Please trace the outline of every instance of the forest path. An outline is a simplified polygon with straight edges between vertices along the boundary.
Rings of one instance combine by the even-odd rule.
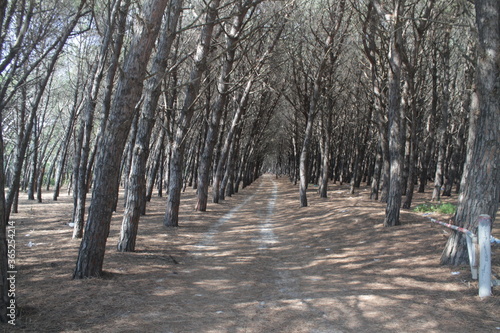
[[[324,311],[317,307],[301,288],[310,289],[309,285],[302,286],[304,278],[313,282],[315,277],[296,276],[298,256],[309,247],[296,242],[287,225],[290,221],[286,217],[288,207],[281,205],[278,190],[278,183],[269,174],[261,180],[256,191],[218,220],[204,235],[201,241],[195,245],[195,252],[197,269],[204,272],[201,280],[192,282],[197,286],[193,307],[202,307],[213,314],[221,323],[212,328],[208,324],[203,330],[207,332],[270,332],[274,331],[291,332],[297,331],[318,332],[335,332],[335,324],[329,321]],[[207,309],[206,300],[211,302],[212,306]],[[198,299],[200,304],[196,305]]]
[[[238,202],[197,237],[197,241],[184,248],[188,251],[181,263],[179,273],[185,286],[189,286],[187,294],[176,293],[170,302],[182,304],[173,315],[175,322],[167,320],[164,332],[250,332],[254,333],[281,332],[321,333],[362,332],[470,332],[470,313],[460,308],[450,310],[461,297],[456,285],[457,279],[450,275],[450,268],[438,266],[440,248],[445,240],[440,234],[441,230],[428,225],[430,234],[415,233],[412,224],[417,214],[403,212],[403,222],[408,225],[397,228],[383,228],[383,204],[367,200],[368,188],[362,189],[352,196],[344,185],[331,192],[328,199],[318,198],[314,187],[309,189],[310,207],[298,208],[298,190],[284,178],[265,175],[249,188],[244,190]],[[477,320],[493,332],[500,322],[483,317]]]
[[[16,257],[19,270],[16,282],[16,294],[21,310],[18,326],[5,328],[2,332],[74,332],[129,333],[142,332],[177,333],[322,333],[423,332],[427,333],[498,332],[500,327],[498,295],[482,301],[477,296],[477,283],[471,280],[468,267],[444,267],[439,265],[439,257],[446,240],[443,227],[428,223],[425,216],[402,210],[402,227],[383,228],[384,204],[369,199],[369,187],[363,187],[350,195],[349,185],[330,184],[328,198],[319,198],[313,185],[308,191],[309,207],[299,208],[298,189],[285,178],[264,175],[251,185],[217,205],[210,203],[206,212],[195,212],[196,192],[188,188],[182,196],[179,228],[165,228],[162,223],[165,210],[165,198],[154,197],[148,207],[148,215],[141,217],[136,253],[118,253],[116,249],[123,213],[121,204],[113,218],[104,261],[105,278],[101,279],[71,280],[80,241],[71,239],[72,229],[65,224],[71,219],[72,197],[63,195],[56,203],[48,200],[41,204],[28,201],[24,193],[20,200],[20,213],[14,215],[17,236]],[[500,249],[494,248],[493,272],[500,272]],[[415,205],[430,200],[430,192],[415,195]]]

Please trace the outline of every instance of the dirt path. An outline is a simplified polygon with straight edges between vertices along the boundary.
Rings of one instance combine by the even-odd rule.
[[[297,189],[286,180],[266,175],[249,187],[219,205],[209,205],[209,212],[193,212],[194,192],[184,194],[180,228],[166,230],[161,224],[164,206],[163,199],[155,198],[150,206],[150,213],[141,221],[138,252],[124,254],[115,252],[121,213],[115,215],[106,253],[106,278],[75,281],[70,279],[79,242],[70,239],[71,230],[62,224],[70,217],[70,200],[39,205],[25,201],[16,219],[22,243],[19,252],[19,300],[23,314],[15,331],[58,332],[307,332],[500,332],[500,324],[498,295],[482,301],[477,296],[477,286],[470,278],[466,267],[454,268],[438,266],[438,259],[446,238],[442,227],[429,224],[418,214],[403,212],[403,227],[382,228],[383,204],[367,200],[367,188],[350,196],[345,186],[332,185],[329,199],[319,199],[311,188],[310,207],[298,209]],[[498,271],[499,250],[495,249],[493,268]]]
[[[195,297],[194,308],[205,308],[214,318],[209,315],[203,329],[208,332],[271,332],[275,331],[290,332],[296,331],[321,332],[335,332],[334,323],[329,320],[324,311],[317,307],[302,289],[310,286],[301,286],[300,277],[293,272],[296,268],[297,257],[302,247],[291,238],[286,228],[287,220],[283,218],[285,212],[282,207],[277,207],[278,198],[278,184],[269,177],[265,182],[261,183],[256,192],[226,214],[205,233],[200,243],[196,245],[194,266],[203,272],[191,282],[197,286]],[[183,325],[182,331],[193,332],[200,329],[198,322],[191,326],[189,318]],[[213,303],[207,309],[207,303]]]

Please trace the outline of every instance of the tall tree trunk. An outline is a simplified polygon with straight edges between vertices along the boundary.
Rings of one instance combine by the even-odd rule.
[[[239,99],[238,107],[235,111],[231,125],[224,142],[224,145],[221,151],[213,181],[213,203],[219,203],[221,187],[221,183],[223,179],[225,168],[230,151],[231,145],[239,123],[242,118],[246,112],[251,90],[255,79],[253,74],[247,82],[246,86],[244,91]]]
[[[78,171],[74,179],[74,196],[76,199],[73,217],[74,228],[72,238],[82,238],[85,215],[86,203],[86,198],[88,191],[87,171],[90,154],[91,144],[91,138],[98,95],[103,77],[107,58],[115,26],[115,22],[120,8],[121,1],[115,1],[111,14],[111,19],[108,25],[101,48],[91,72],[91,83],[85,97],[83,110],[85,111],[83,122],[79,129],[81,131],[78,135],[79,142],[78,145],[79,150],[75,151],[75,155],[78,154]]]
[[[86,123],[81,122],[76,136],[75,137],[74,148],[75,152],[73,160],[72,186],[73,190],[73,205],[72,220],[76,225],[73,227],[79,229],[78,234],[83,234],[81,230],[83,230],[83,219],[81,223],[82,224],[77,227],[75,221],[78,221],[78,215],[79,209],[77,208],[78,200],[78,181],[80,166],[82,143],[83,145],[84,124]],[[73,236],[75,233],[75,229],[74,229]]]
[[[92,199],[84,234],[80,247],[73,278],[83,278],[102,275],[102,268],[107,238],[109,231],[114,202],[118,194],[120,162],[136,106],[140,99],[148,62],[160,28],[164,11],[169,0],[148,0],[143,6],[140,21],[141,25],[132,38],[128,53],[124,62],[123,69],[120,75],[105,131],[101,141],[96,162],[95,184],[93,188]]]
[[[500,197],[500,137],[500,83],[499,79],[500,75],[500,3],[496,0],[476,0],[476,22],[478,29],[478,57],[476,71],[476,79],[477,95],[472,107],[471,120],[467,150],[467,159],[462,178],[459,200],[456,214],[453,219],[456,225],[474,231],[477,227],[477,219],[480,214],[489,214],[494,222],[498,208]],[[464,233],[453,232],[449,237],[441,258],[441,263],[456,265],[468,263],[467,248]]]
[[[307,197],[307,192],[309,171],[309,151],[312,140],[313,127],[315,118],[320,100],[321,92],[324,84],[323,79],[326,74],[327,64],[333,70],[340,54],[345,36],[345,32],[342,26],[344,19],[346,1],[342,0],[337,2],[337,6],[335,12],[329,12],[331,20],[327,29],[328,33],[325,41],[321,43],[322,49],[322,53],[314,76],[312,92],[308,99],[305,112],[306,116],[306,125],[301,150],[299,165],[300,182],[299,186],[300,204],[302,208],[308,206]],[[339,45],[334,49],[334,43],[336,39]],[[347,22],[351,18],[346,18]],[[333,76],[333,73],[328,74]]]
[[[227,187],[232,174],[234,169],[234,159],[237,155],[237,150],[239,146],[238,142],[242,131],[242,124],[240,123],[236,130],[235,136],[234,140],[232,140],[227,158],[227,161],[225,169],[224,176],[221,182],[219,194],[220,199],[224,200],[227,192]]]
[[[220,0],[213,0],[208,6],[204,25],[200,36],[194,61],[194,66],[190,74],[189,81],[187,85],[184,103],[177,121],[177,127],[172,147],[169,171],[170,173],[169,186],[166,211],[164,219],[164,225],[168,227],[174,227],[178,226],[178,217],[182,184],[183,168],[185,144],[185,137],[193,116],[194,110],[194,104],[200,89],[201,79],[207,67],[207,58],[211,49],[212,36],[217,17]]]
[[[60,188],[62,184],[62,180],[67,157],[68,153],[68,147],[70,143],[75,121],[76,116],[81,105],[81,101],[79,99],[80,94],[79,89],[75,89],[75,95],[74,93],[73,103],[68,120],[66,127],[66,131],[63,139],[60,146],[58,157],[56,164],[56,173],[55,177],[54,186],[53,200],[57,201],[60,192]],[[81,76],[80,66],[78,70],[76,86],[80,86],[80,80]]]
[[[307,195],[307,191],[309,179],[309,150],[311,145],[314,121],[317,113],[317,106],[321,94],[322,80],[326,73],[325,69],[327,64],[327,60],[330,59],[330,52],[332,52],[331,48],[333,44],[333,34],[330,34],[327,38],[324,48],[324,52],[315,76],[312,94],[310,97],[307,113],[306,124],[299,162],[299,168],[300,182],[299,186],[300,202],[301,207],[308,207]]]
[[[372,179],[371,186],[371,190],[370,199],[373,200],[378,200],[379,192],[380,179],[382,166],[382,155],[381,151],[380,142],[379,143],[376,152]]]
[[[384,63],[381,59],[386,58],[381,53],[381,48],[377,46],[376,39],[381,13],[377,13],[378,9],[378,5],[377,1],[373,0],[368,3],[366,19],[363,25],[363,44],[364,52],[370,63],[371,85],[373,95],[374,117],[375,122],[378,128],[379,146],[377,153],[378,158],[376,162],[379,166],[372,183],[372,191],[371,198],[375,200],[379,199],[379,190],[381,187],[380,202],[387,202],[389,186],[390,164],[389,149],[388,126],[385,114],[386,106],[386,96],[383,77],[385,72]]]
[[[148,173],[146,191],[146,199],[148,202],[151,200],[155,182],[157,178],[159,168],[160,170],[160,165],[163,161],[162,157],[164,148],[165,130],[163,127],[159,130],[160,132],[156,141],[154,152],[156,156],[152,159],[150,158],[151,162],[151,166]]]
[[[402,125],[401,90],[401,58],[400,51],[402,40],[402,28],[401,15],[404,4],[404,0],[396,1],[394,10],[392,14],[393,32],[391,36],[391,40],[389,60],[390,64],[389,79],[389,101],[388,105],[389,127],[390,177],[389,193],[385,215],[384,226],[393,226],[401,224],[399,219],[402,197],[402,183],[401,183],[403,159],[402,154],[402,147],[404,140],[404,135]]]
[[[196,208],[199,211],[206,211],[208,196],[209,179],[214,149],[219,130],[219,126],[224,107],[226,107],[227,97],[229,93],[231,74],[233,70],[233,66],[235,59],[236,50],[241,34],[241,30],[244,25],[244,19],[249,8],[247,0],[244,5],[239,0],[235,5],[234,9],[235,13],[231,27],[226,36],[226,51],[225,60],[223,64],[218,84],[218,89],[219,94],[212,109],[211,115],[208,121],[208,127],[205,142],[198,169],[198,198]]]
[[[446,152],[448,119],[449,109],[448,111],[450,96],[449,88],[450,82],[450,67],[449,69],[450,54],[449,45],[450,35],[448,31],[445,35],[444,51],[442,51],[443,71],[444,78],[443,87],[443,92],[441,110],[441,117],[438,132],[439,137],[438,140],[438,156],[435,175],[433,195],[432,196],[432,201],[440,201],[445,167],[444,164]]]
[[[403,208],[408,209],[411,207],[415,185],[416,175],[417,151],[417,123],[417,108],[415,104],[417,102],[412,98],[410,109],[411,113],[410,129],[410,136],[409,155],[410,153],[408,170],[407,187],[405,200],[403,204]]]

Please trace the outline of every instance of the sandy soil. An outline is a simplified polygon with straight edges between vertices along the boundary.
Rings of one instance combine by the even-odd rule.
[[[348,194],[348,186],[330,185],[329,199],[320,199],[311,187],[308,208],[298,208],[298,190],[285,179],[267,175],[219,205],[210,204],[207,212],[194,212],[194,192],[190,190],[183,194],[180,228],[169,229],[163,228],[164,198],[153,198],[147,215],[141,221],[136,253],[119,253],[115,250],[122,214],[119,210],[113,219],[104,266],[107,275],[102,279],[71,280],[80,241],[71,239],[71,228],[67,226],[71,216],[71,198],[64,195],[55,203],[47,192],[45,203],[39,204],[21,197],[20,212],[12,217],[16,224],[18,271],[16,285],[17,301],[21,312],[16,327],[0,326],[4,332],[308,332],[500,332],[500,306],[499,287],[494,288],[492,297],[481,300],[477,295],[477,283],[471,279],[469,267],[441,267],[439,258],[449,230],[431,223],[421,214],[403,211],[401,227],[383,228],[384,204],[368,200],[368,188],[361,188],[353,195]],[[494,246],[493,270],[498,278],[500,271],[500,248]],[[429,199],[430,193],[416,195],[415,205]],[[492,232],[499,238],[498,228]]]

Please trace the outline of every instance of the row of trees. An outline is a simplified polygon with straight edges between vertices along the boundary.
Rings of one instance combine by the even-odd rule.
[[[300,182],[300,206],[307,206],[307,187],[309,183],[317,184],[319,196],[326,197],[328,181],[350,182],[352,193],[364,180],[372,186],[371,198],[387,203],[384,226],[400,225],[400,208],[411,208],[414,191],[424,192],[428,183],[433,185],[432,200],[439,201],[442,195],[449,196],[455,191],[460,194],[459,209],[454,219],[457,224],[475,231],[477,216],[486,213],[495,218],[500,198],[498,162],[499,137],[498,78],[498,45],[497,4],[478,1],[476,5],[466,1],[453,2],[396,0],[392,1],[372,1],[347,4],[341,1],[313,15],[315,22],[305,25],[312,34],[302,33],[300,40],[289,46],[289,50],[297,50],[290,59],[288,72],[291,80],[284,93],[287,102],[294,108],[287,116],[285,136],[280,145],[289,149],[280,149],[274,162],[277,172],[288,174],[293,183]],[[461,264],[468,260],[465,240],[458,233],[451,236],[440,260],[446,264]],[[309,41],[304,35],[313,36]]]
[[[475,6],[468,1],[365,0],[361,1],[181,0],[7,0],[0,3],[0,165],[0,192],[0,198],[1,320],[6,322],[7,290],[7,227],[11,213],[16,213],[19,191],[27,191],[29,199],[42,201],[42,190],[51,191],[51,200],[57,200],[64,184],[74,199],[74,237],[82,239],[73,278],[101,276],[111,217],[119,203],[125,207],[117,250],[134,252],[140,217],[144,213],[156,187],[158,195],[167,194],[164,226],[178,226],[181,194],[187,185],[197,189],[197,210],[206,211],[210,195],[214,204],[252,182],[263,170],[286,174],[299,186],[300,206],[307,206],[307,188],[310,183],[319,184],[319,194],[326,198],[329,181],[350,182],[352,192],[364,181],[372,185],[372,198],[387,202],[385,226],[399,225],[399,207],[410,208],[415,185],[423,192],[428,181],[434,182],[434,200],[461,188],[464,195],[455,222],[473,228],[477,206],[494,217],[499,200],[498,149],[498,38],[498,5],[495,0],[480,0]],[[445,256],[455,263],[465,260],[459,246],[465,242],[459,238],[451,239]],[[118,203],[118,187],[125,188],[125,201]],[[490,197],[476,195],[484,189]]]

